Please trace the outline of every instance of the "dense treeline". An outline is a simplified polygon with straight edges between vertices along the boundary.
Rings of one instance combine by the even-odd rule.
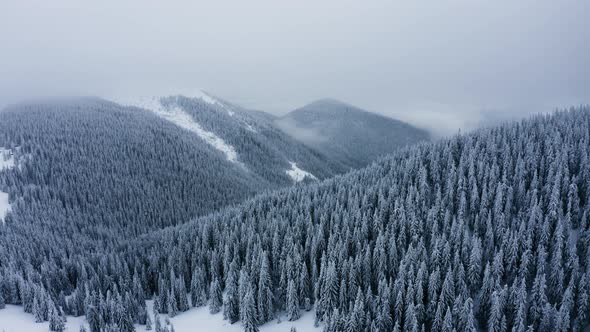
[[[208,305],[213,313],[221,310],[230,322],[241,321],[246,331],[256,331],[258,326],[284,312],[290,320],[297,320],[303,310],[315,309],[316,320],[328,331],[563,331],[579,331],[590,323],[590,108],[582,108],[535,118],[401,151],[363,170],[312,185],[294,187],[257,198],[190,223],[145,235],[118,248],[78,254],[71,250],[58,257],[47,253],[31,254],[34,249],[21,243],[22,249],[10,252],[0,246],[1,296],[6,303],[23,304],[24,310],[46,320],[61,309],[71,315],[86,315],[91,331],[133,331],[132,323],[147,323],[145,299],[155,296],[155,310],[173,315],[192,306]]]
[[[6,109],[0,113],[0,146],[12,147],[19,146],[17,155],[19,167],[3,173],[2,189],[10,193],[14,206],[10,231],[20,227],[52,228],[59,224],[65,232],[78,231],[72,224],[82,229],[81,233],[89,238],[103,237],[103,233],[139,234],[147,230],[180,223],[196,215],[201,215],[240,200],[264,188],[263,184],[236,171],[211,147],[198,141],[190,134],[148,112],[132,111],[104,101],[89,99],[63,102],[21,105]]]

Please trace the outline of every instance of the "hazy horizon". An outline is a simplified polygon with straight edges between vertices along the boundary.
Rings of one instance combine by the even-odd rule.
[[[488,117],[513,117],[587,103],[590,90],[590,29],[584,14],[590,11],[590,3],[581,1],[504,1],[496,2],[448,0],[429,4],[382,1],[315,1],[279,2],[268,0],[236,1],[104,1],[90,5],[71,0],[43,1],[4,1],[0,5],[0,41],[3,51],[0,67],[0,105],[35,96],[76,95],[114,96],[158,94],[162,91],[204,90],[248,108],[281,114],[320,98],[335,98],[368,110],[400,119],[425,128],[449,132],[471,127]]]

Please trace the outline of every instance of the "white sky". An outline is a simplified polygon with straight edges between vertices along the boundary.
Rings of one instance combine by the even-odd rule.
[[[32,96],[63,95],[145,95],[165,91],[201,88],[242,105],[280,114],[318,98],[331,97],[346,101],[367,109],[407,120],[420,125],[451,130],[479,121],[480,113],[519,114],[590,102],[590,0],[509,0],[483,1],[473,0],[405,1],[383,0],[277,0],[203,1],[107,0],[95,1],[73,0],[0,0],[0,105]]]

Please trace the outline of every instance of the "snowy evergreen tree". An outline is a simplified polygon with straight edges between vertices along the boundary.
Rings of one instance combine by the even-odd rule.
[[[242,318],[242,323],[244,327],[244,332],[257,332],[259,331],[258,327],[258,323],[256,315],[256,310],[253,292],[250,288],[246,293],[244,299],[243,304],[243,308],[240,309],[243,313]]]
[[[228,275],[226,281],[226,294],[224,302],[224,317],[228,319],[231,324],[237,322],[240,318],[240,301],[239,284],[239,280],[237,268],[237,264],[233,261],[230,265]]]
[[[287,291],[287,304],[286,304],[288,320],[293,321],[299,319],[300,315],[299,308],[299,301],[296,287],[294,281],[290,280],[288,284]]]
[[[216,278],[211,284],[210,289],[210,297],[211,295],[209,307],[212,314],[219,312],[223,302],[222,293],[222,291],[220,287],[219,282]]]

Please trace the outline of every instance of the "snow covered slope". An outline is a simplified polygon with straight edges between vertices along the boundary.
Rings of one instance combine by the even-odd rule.
[[[223,332],[243,332],[243,326],[239,321],[233,324],[228,321],[223,319],[222,313],[210,314],[208,306],[193,308],[185,312],[181,312],[176,316],[171,318],[163,314],[160,315],[162,324],[165,325],[165,321],[167,317],[173,326],[176,332],[186,332],[201,331],[206,332],[210,331]],[[322,331],[322,327],[314,327],[314,311],[306,312],[303,311],[301,316],[297,321],[289,322],[283,316],[280,324],[276,319],[259,326],[260,332],[286,332],[290,331],[291,327],[295,327],[298,332],[318,332]],[[147,301],[147,310],[154,323],[153,309],[153,300]],[[136,332],[146,332],[145,325],[135,325]]]
[[[269,182],[276,188],[309,179],[322,179],[346,171],[344,166],[316,151],[286,134],[276,126],[274,116],[261,112],[248,110],[207,93],[198,90],[185,94],[172,94],[155,97],[123,98],[115,98],[117,103],[126,106],[131,106],[147,110],[172,123],[195,134],[210,146],[223,153],[227,161],[241,166],[244,170]]]
[[[7,169],[14,168],[15,164],[13,153],[14,152],[9,149],[7,149],[0,147],[0,171]]]
[[[161,97],[141,97],[135,100],[120,101],[120,104],[142,108],[152,111],[159,116],[173,123],[182,128],[193,132],[214,148],[224,153],[228,161],[237,162],[238,158],[235,148],[227,143],[213,132],[205,130],[192,116],[188,114],[180,107],[172,103],[163,104]],[[210,104],[216,104],[215,100],[204,94],[198,98]]]
[[[220,313],[213,315],[209,312],[208,306],[201,306],[203,307],[193,308],[172,318],[168,318],[173,327],[176,332],[193,332],[197,331],[208,332],[212,331],[221,332],[242,332],[243,328],[239,321],[231,325],[228,321],[223,319],[223,315]],[[7,305],[5,309],[0,309],[0,331],[5,332],[45,332],[49,331],[49,322],[36,323],[33,315],[24,312],[22,306],[11,305]],[[302,317],[295,321],[290,322],[283,318],[283,321],[279,323],[276,319],[259,327],[260,332],[288,332],[293,326],[299,332],[318,332],[322,331],[322,327],[314,327],[314,311],[302,312]],[[76,317],[68,316],[67,319],[65,332],[79,332],[82,325],[88,330],[88,324],[84,316]],[[148,312],[152,321],[152,331],[154,331],[153,301],[149,300],[147,303]],[[136,332],[147,332],[145,325],[135,325]],[[160,314],[161,324],[165,327],[167,315]]]
[[[5,218],[7,214],[11,210],[11,206],[9,203],[9,197],[8,193],[7,193],[0,191],[0,223],[4,223]]]
[[[304,180],[307,177],[313,180],[317,180],[317,178],[312,174],[298,167],[296,163],[294,162],[290,162],[291,166],[291,169],[287,170],[286,173],[292,178],[294,182],[300,182]]]
[[[45,332],[49,331],[49,322],[36,323],[33,315],[24,312],[22,306],[10,305],[6,305],[6,309],[0,309],[0,331],[5,332]],[[80,317],[74,317],[68,316],[66,326],[65,332],[80,332],[80,327],[83,323],[87,327],[84,316]]]

